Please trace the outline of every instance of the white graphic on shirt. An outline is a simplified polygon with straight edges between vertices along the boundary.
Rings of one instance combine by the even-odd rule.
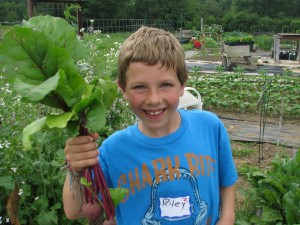
[[[165,181],[162,175],[158,183],[155,178],[153,181],[151,195],[151,204],[144,216],[141,220],[142,225],[163,225],[165,221],[169,221],[175,222],[182,221],[184,224],[183,220],[193,218],[193,225],[201,225],[201,224],[206,216],[208,208],[206,203],[202,200],[200,198],[197,181],[193,175],[191,174],[189,170],[182,168],[178,169],[179,178],[177,173],[172,174],[178,182],[188,182],[190,186],[193,196],[170,197],[164,196],[158,199],[157,195],[159,195],[159,185],[168,182],[173,182],[170,178],[170,173],[168,169],[165,170],[165,175],[166,173],[167,178]],[[186,204],[184,198],[188,198],[187,202]]]
[[[183,217],[185,218],[190,216],[191,214],[190,207],[191,205],[189,200],[190,200],[189,196],[184,196],[186,197],[168,198],[159,198],[160,202],[161,217],[172,220],[174,218],[178,218]]]

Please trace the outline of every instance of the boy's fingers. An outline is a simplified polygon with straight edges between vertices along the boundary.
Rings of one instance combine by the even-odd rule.
[[[99,135],[95,133],[88,136],[78,136],[71,138],[66,141],[66,145],[64,150],[65,154],[66,160],[74,170],[81,170],[82,168],[94,165],[98,162],[98,157],[99,153],[98,149],[98,145],[95,141],[98,139]]]
[[[77,137],[73,137],[67,140],[66,143],[68,145],[78,145],[85,144],[91,142],[95,141],[94,140],[94,138],[90,136],[75,136]]]
[[[90,137],[94,138],[93,139],[93,141],[95,141],[99,138],[99,134],[97,133],[92,133],[94,134],[90,134]]]
[[[93,149],[89,151],[82,151],[82,149],[77,151],[76,153],[74,149],[72,149],[73,152],[69,154],[66,154],[66,160],[69,162],[75,161],[86,160],[90,159],[97,158],[99,154],[99,151],[97,149]],[[66,153],[68,150],[69,149],[66,149]]]
[[[83,170],[81,169],[89,166],[92,166],[98,163],[98,158],[93,158],[91,159],[87,159],[79,161],[74,161],[70,162],[70,167],[75,170]]]
[[[98,148],[98,144],[95,142],[86,142],[88,143],[76,144],[77,145],[67,144],[65,147],[65,153],[78,153],[83,152],[81,153],[95,150],[99,149]]]

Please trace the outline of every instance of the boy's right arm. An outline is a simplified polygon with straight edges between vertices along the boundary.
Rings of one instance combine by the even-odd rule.
[[[98,154],[99,156],[98,147],[96,141],[98,137],[98,134],[92,134],[89,136],[79,136],[68,139],[66,143],[65,150],[64,149],[66,159],[71,169],[76,171],[80,173],[83,169],[83,168],[94,165],[98,162]],[[80,189],[76,183],[70,184],[70,173],[67,173],[63,190],[63,202],[65,213],[68,218],[72,220],[77,219],[85,215],[81,212],[82,205],[86,202],[84,202],[84,197],[81,196]],[[73,186],[71,190],[71,185]]]

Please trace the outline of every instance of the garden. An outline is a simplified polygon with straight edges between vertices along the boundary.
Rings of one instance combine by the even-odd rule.
[[[24,135],[23,129],[34,121],[50,114],[59,114],[59,110],[39,102],[27,101],[35,96],[27,96],[27,100],[16,89],[11,83],[6,75],[5,67],[0,54],[0,127],[1,131],[0,142],[0,203],[0,224],[27,224],[56,225],[87,224],[86,220],[74,221],[68,221],[64,214],[62,204],[62,188],[66,173],[62,169],[65,162],[63,150],[65,141],[73,134],[72,129],[55,129],[48,127],[38,132],[29,131],[31,149],[25,149],[22,142]],[[270,225],[300,224],[300,154],[293,155],[293,151],[290,147],[271,144],[265,144],[265,159],[258,163],[259,143],[232,141],[232,150],[240,178],[237,185],[236,210],[236,225],[255,224]],[[277,120],[281,113],[277,105],[284,104],[283,120],[298,123],[300,116],[300,77],[290,73],[279,76],[267,76],[266,71],[260,71],[257,76],[246,76],[242,68],[237,68],[231,73],[226,73],[220,65],[213,74],[206,74],[201,72],[201,68],[195,68],[191,71],[188,85],[197,89],[203,97],[203,108],[214,112],[248,114],[259,116],[261,112],[258,102],[263,94],[267,84],[273,84],[268,87],[268,101],[265,108],[268,118]],[[115,80],[117,72],[117,60],[118,49],[129,33],[104,34],[100,31],[95,31],[83,35],[83,41],[92,60],[79,60],[78,65],[85,81],[92,83],[101,78],[105,81]],[[92,129],[100,134],[99,144],[108,136],[115,131],[135,122],[136,118],[130,111],[121,94],[116,92],[116,97],[111,106],[106,108],[105,118],[106,124]],[[204,37],[202,41],[203,45],[199,52],[204,57],[209,55],[210,58],[218,57],[218,42],[212,37]],[[261,48],[268,48],[271,37],[263,36],[253,40]],[[60,120],[52,123],[55,128],[63,127]],[[193,48],[193,42],[183,44],[185,49]]]

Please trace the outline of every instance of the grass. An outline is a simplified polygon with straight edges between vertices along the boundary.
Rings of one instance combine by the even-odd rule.
[[[255,150],[248,148],[244,149],[232,149],[232,151],[233,157],[244,158],[255,153]]]

